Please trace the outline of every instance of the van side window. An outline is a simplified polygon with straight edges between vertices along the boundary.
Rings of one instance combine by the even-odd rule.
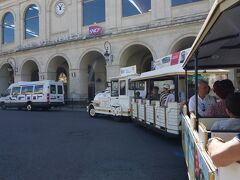
[[[50,94],[56,94],[56,86],[54,85],[50,85]]]
[[[43,85],[36,85],[35,87],[34,94],[43,94]]]
[[[13,87],[12,90],[12,96],[16,96],[20,95],[20,93],[21,87]]]
[[[22,89],[21,94],[24,95],[29,95],[33,93],[33,86],[23,86]]]
[[[63,94],[63,87],[59,85],[58,86],[58,94]]]

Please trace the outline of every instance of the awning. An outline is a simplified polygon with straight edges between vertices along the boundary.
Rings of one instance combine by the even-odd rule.
[[[240,4],[240,0],[216,0],[216,1],[196,39],[184,64],[183,65],[184,69],[194,69],[194,62],[197,55],[199,69],[211,69],[236,67],[240,67]]]
[[[146,80],[159,78],[164,77],[174,76],[179,75],[183,75],[185,74],[185,70],[183,69],[182,64],[176,64],[178,65],[169,66],[161,68],[156,70],[150,71],[143,73],[138,77],[132,78],[131,81],[142,81]],[[230,71],[219,69],[216,70],[204,71],[203,70],[198,72],[201,74],[201,73],[208,74],[225,74],[229,72]],[[188,71],[188,74],[193,74],[196,72],[192,71]]]

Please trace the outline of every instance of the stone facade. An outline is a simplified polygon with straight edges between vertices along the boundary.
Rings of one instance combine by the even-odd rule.
[[[103,28],[103,33],[99,36],[95,37],[89,36],[89,27],[82,26],[82,0],[60,0],[66,4],[66,10],[64,14],[60,16],[56,15],[55,11],[55,7],[58,0],[0,0],[0,20],[8,12],[12,13],[14,17],[15,29],[15,41],[11,44],[0,44],[0,91],[3,91],[8,86],[9,80],[9,76],[13,76],[15,82],[33,80],[34,72],[39,80],[48,79],[57,79],[62,72],[66,75],[65,79],[67,79],[66,90],[68,98],[91,98],[97,92],[105,89],[106,81],[112,77],[119,75],[119,69],[122,67],[137,64],[138,73],[149,70],[151,60],[161,57],[170,53],[190,47],[198,33],[212,5],[212,0],[205,0],[173,7],[171,5],[171,0],[151,0],[152,8],[150,12],[136,16],[122,17],[121,12],[121,0],[106,0],[106,22],[97,24]],[[39,7],[39,23],[40,29],[39,37],[30,39],[24,39],[24,13],[26,8],[33,3]],[[104,56],[105,51],[104,44],[107,40],[111,44],[111,48],[112,62],[106,63]],[[13,72],[10,72],[9,67],[13,68]]]

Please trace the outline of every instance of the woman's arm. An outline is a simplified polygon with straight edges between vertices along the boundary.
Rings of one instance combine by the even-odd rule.
[[[209,155],[210,155],[213,162],[216,167],[222,167],[227,166],[235,162],[240,161],[240,143],[238,139],[236,138],[233,139],[227,142],[222,142],[217,139],[213,139],[211,143],[210,143],[208,147]]]

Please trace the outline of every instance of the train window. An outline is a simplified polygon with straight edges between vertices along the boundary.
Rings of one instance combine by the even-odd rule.
[[[118,97],[119,95],[119,82],[117,81],[112,81],[111,84],[111,96],[114,97]]]
[[[138,82],[140,81],[136,82],[129,82],[129,90],[137,90],[135,91],[139,90],[143,91],[145,88],[145,82],[143,81]]]
[[[126,80],[121,80],[120,83],[120,95],[126,95]]]
[[[170,85],[174,84],[174,81],[172,80],[157,80],[159,81],[154,81],[153,84],[154,87],[158,87],[160,92],[164,90],[163,89],[164,85],[166,85],[170,87]]]

